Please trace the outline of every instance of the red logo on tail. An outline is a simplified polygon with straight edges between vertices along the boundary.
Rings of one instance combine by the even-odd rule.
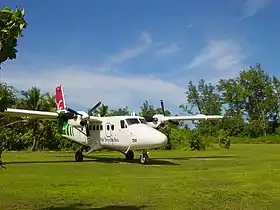
[[[56,87],[56,98],[57,110],[65,110],[66,108],[65,100],[64,97],[62,85],[60,85]]]

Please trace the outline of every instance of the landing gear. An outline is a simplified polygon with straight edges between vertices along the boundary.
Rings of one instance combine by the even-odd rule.
[[[127,150],[129,151],[125,154],[126,160],[133,160],[134,158],[134,152],[131,150]]]
[[[149,158],[149,157],[146,150],[142,152],[140,156],[140,160],[141,164],[146,164],[148,162]]]
[[[143,151],[140,156],[140,163],[142,164],[146,164],[148,162],[149,158],[147,150],[143,150]],[[134,152],[132,150],[128,150],[125,154],[125,152],[121,152],[125,155],[125,159],[128,160],[133,160],[134,158]]]
[[[82,151],[77,151],[75,154],[75,158],[76,162],[82,162],[83,160],[83,156]]]

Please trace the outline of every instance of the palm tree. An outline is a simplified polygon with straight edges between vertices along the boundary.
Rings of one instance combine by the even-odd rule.
[[[37,111],[54,111],[55,107],[55,103],[54,96],[51,96],[47,93],[42,95],[40,89],[36,88],[37,87],[32,87],[32,88],[26,91],[21,91],[22,98],[18,98],[16,102],[16,107],[22,109],[32,110]],[[39,137],[39,130],[41,130],[43,125],[41,120],[39,121],[40,120],[27,119],[22,117],[18,120],[8,124],[7,126],[17,123],[24,123],[29,127],[32,129],[34,137],[33,139],[33,143],[31,149],[33,152],[36,148],[37,144],[37,140]]]
[[[89,114],[94,115],[98,115],[98,114],[102,117],[109,116],[109,111],[108,106],[104,105],[105,104],[101,104],[98,109],[94,110],[93,113],[89,113]],[[88,113],[90,110],[89,108]]]

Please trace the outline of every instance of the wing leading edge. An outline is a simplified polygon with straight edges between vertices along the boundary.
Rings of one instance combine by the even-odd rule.
[[[180,121],[181,120],[201,120],[216,119],[222,119],[223,117],[224,116],[216,115],[194,115],[192,116],[164,116],[164,120]]]
[[[54,112],[38,111],[28,110],[20,109],[16,109],[8,108],[7,110],[2,113],[1,114],[1,115],[15,117],[25,117],[37,119],[46,120],[57,120],[58,118],[58,113]]]

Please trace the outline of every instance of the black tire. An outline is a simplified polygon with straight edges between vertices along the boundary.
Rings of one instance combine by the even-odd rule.
[[[140,163],[142,164],[146,164],[148,162],[149,158],[147,154],[141,154],[140,157]]]
[[[75,161],[78,162],[82,162],[83,160],[83,155],[81,151],[77,151],[75,154]]]
[[[134,152],[131,150],[130,150],[124,155],[126,156],[126,160],[133,160],[134,158]]]

